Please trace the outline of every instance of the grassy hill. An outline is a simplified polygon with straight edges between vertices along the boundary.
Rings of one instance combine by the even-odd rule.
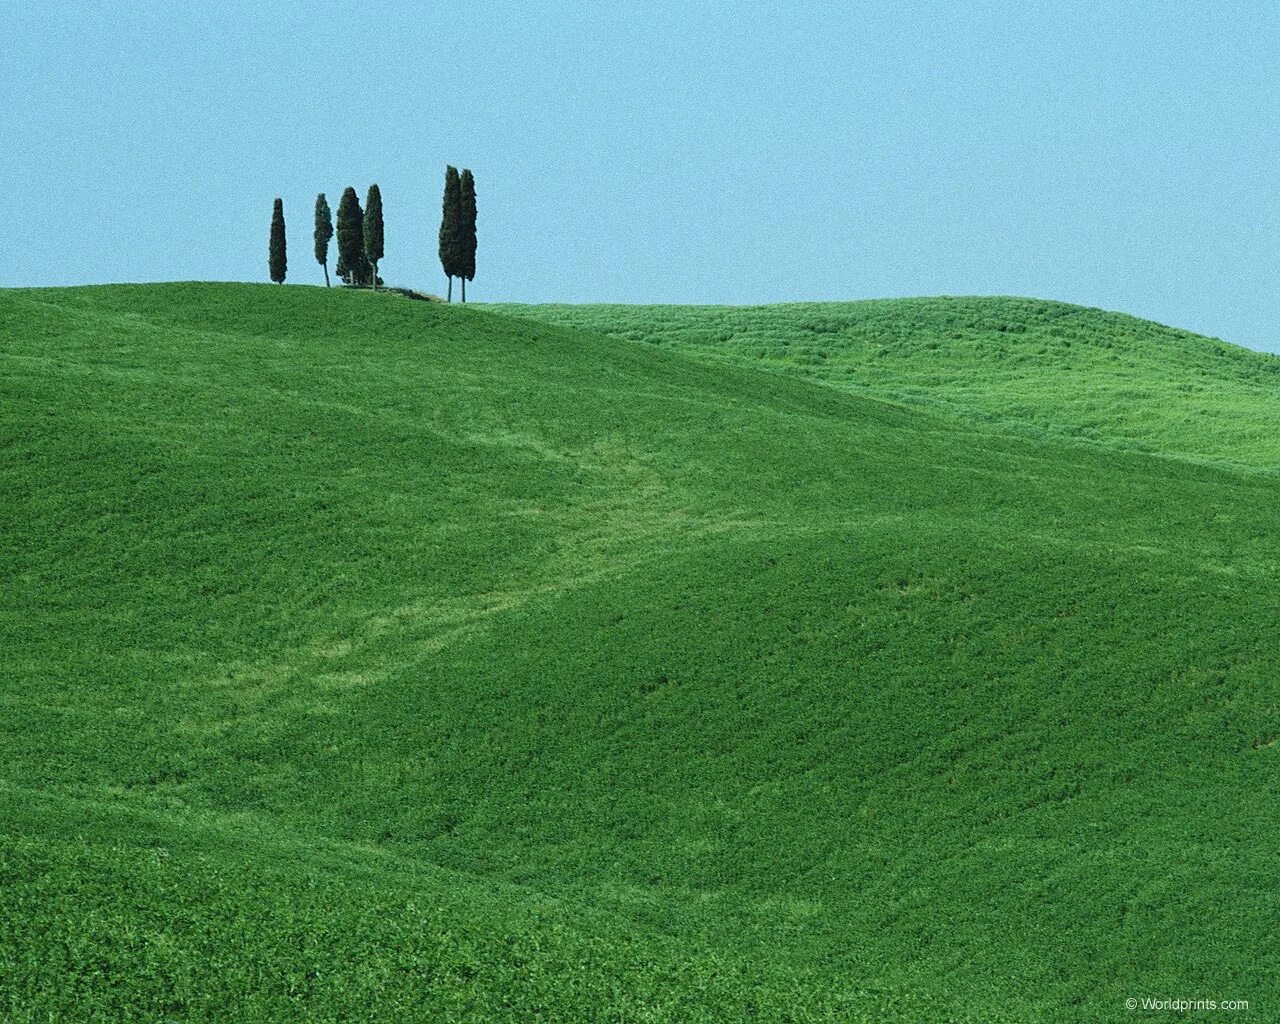
[[[798,322],[833,322],[825,367],[740,350],[672,312],[524,310],[521,317],[365,293],[240,285],[162,285],[0,292],[0,873],[0,1018],[32,1020],[817,1021],[1115,1021],[1127,997],[1245,999],[1264,1016],[1279,1005],[1280,600],[1271,360],[1126,319],[1074,311],[1070,350],[1028,351],[1055,307],[1031,304],[998,335],[943,326],[973,318],[977,300],[783,309],[730,313],[780,352]],[[848,327],[871,316],[903,349],[873,358]],[[1136,393],[1088,420],[1089,394]],[[1023,367],[970,384],[963,366]],[[1090,335],[1089,320],[1127,326],[1125,339]],[[623,344],[602,329],[665,343]]]
[[[1054,302],[1009,298],[927,298],[745,307],[617,306],[498,306],[494,309],[631,340],[649,342],[704,357],[784,372],[858,393],[941,407],[979,423],[1034,436],[1067,436],[1123,445],[1133,449],[1268,468],[1280,467],[1280,359],[1128,316]]]

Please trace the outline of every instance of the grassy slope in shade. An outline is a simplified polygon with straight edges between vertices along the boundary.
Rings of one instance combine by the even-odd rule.
[[[134,1019],[580,1021],[1113,1021],[1128,996],[1242,998],[1265,1017],[1280,1005],[1280,864],[1277,538],[1280,520],[1273,474],[1056,439],[1002,434],[946,408],[911,408],[789,377],[481,311],[333,290],[217,284],[0,292],[0,659],[0,1015],[19,1021]],[[1160,395],[1197,365],[1242,439],[1275,414],[1242,357],[1186,337],[1166,363],[1135,353],[1133,371]],[[1211,448],[1211,435],[1134,418],[1119,438],[1158,450],[1274,466],[1261,434],[1246,458]]]
[[[1053,302],[1011,298],[926,298],[745,307],[685,306],[494,306],[507,312],[636,341],[651,342],[710,359],[782,371],[850,391],[919,404],[939,405],[974,420],[1023,434],[1080,437],[1143,450],[1269,468],[1280,465],[1280,358],[1119,314]]]

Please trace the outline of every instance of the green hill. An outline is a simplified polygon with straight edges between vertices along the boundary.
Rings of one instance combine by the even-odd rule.
[[[495,309],[631,340],[649,342],[708,358],[781,371],[858,393],[941,407],[974,421],[1034,436],[1066,436],[1118,443],[1133,449],[1268,468],[1280,467],[1280,359],[1124,315],[1053,302],[1008,298],[928,298],[745,307],[631,306],[500,306]]]
[[[158,285],[0,292],[0,660],[0,1018],[34,1020],[738,1021],[1115,1021],[1127,997],[1243,999],[1264,1016],[1280,1004],[1276,846],[1280,838],[1280,567],[1269,359],[1103,313],[1063,313],[1072,345],[1059,353],[1030,318],[941,343],[942,325],[974,318],[978,300],[787,309],[765,357],[662,310],[503,313],[349,291],[240,285]],[[832,322],[825,367],[777,354],[799,322]],[[863,352],[850,325],[868,317],[903,341],[883,357]],[[721,311],[762,338],[774,313]],[[1091,321],[1126,325],[1126,338],[1090,334]],[[1022,368],[970,383],[963,369]],[[667,342],[627,345],[600,330]]]

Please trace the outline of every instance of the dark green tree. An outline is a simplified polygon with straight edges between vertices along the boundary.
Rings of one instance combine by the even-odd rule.
[[[378,285],[377,266],[384,254],[384,229],[381,198],[379,186],[375,182],[369,189],[363,219],[363,237],[364,253],[371,267],[370,280],[375,291]]]
[[[448,300],[451,301],[453,277],[461,273],[461,184],[457,169],[451,165],[446,168],[441,224],[439,236],[439,253],[441,264],[448,278]]]
[[[270,231],[269,256],[269,268],[270,278],[273,282],[282,284],[285,280],[287,267],[286,252],[286,238],[282,199],[275,198]]]
[[[474,278],[477,242],[476,223],[476,199],[474,179],[470,169],[463,169],[460,181],[460,263],[458,272],[461,279],[461,302],[466,302],[466,283]]]
[[[367,260],[364,253],[363,214],[354,188],[349,186],[343,192],[338,209],[336,226],[338,258],[337,274],[345,283],[356,286],[362,286],[368,282]]]
[[[314,240],[316,261],[323,267],[326,287],[330,286],[329,274],[327,265],[329,244],[334,231],[332,221],[330,208],[324,193],[319,193],[316,199],[315,208],[315,217]]]

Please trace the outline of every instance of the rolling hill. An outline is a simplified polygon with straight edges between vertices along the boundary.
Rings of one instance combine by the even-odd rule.
[[[1279,358],[1121,314],[1060,303],[1016,298],[926,298],[745,307],[683,306],[494,306],[505,312],[679,350],[693,355],[779,371],[861,394],[942,408],[998,430],[1032,436],[1074,437],[1158,453],[1269,468],[1280,466]]]
[[[0,291],[0,658],[0,1018],[32,1020],[459,1021],[1115,1021],[1128,997],[1242,999],[1261,1014],[1280,1004],[1274,932],[1280,927],[1280,636],[1275,359],[1127,318],[1027,300],[933,300],[733,310],[447,306],[347,290],[189,284]]]

